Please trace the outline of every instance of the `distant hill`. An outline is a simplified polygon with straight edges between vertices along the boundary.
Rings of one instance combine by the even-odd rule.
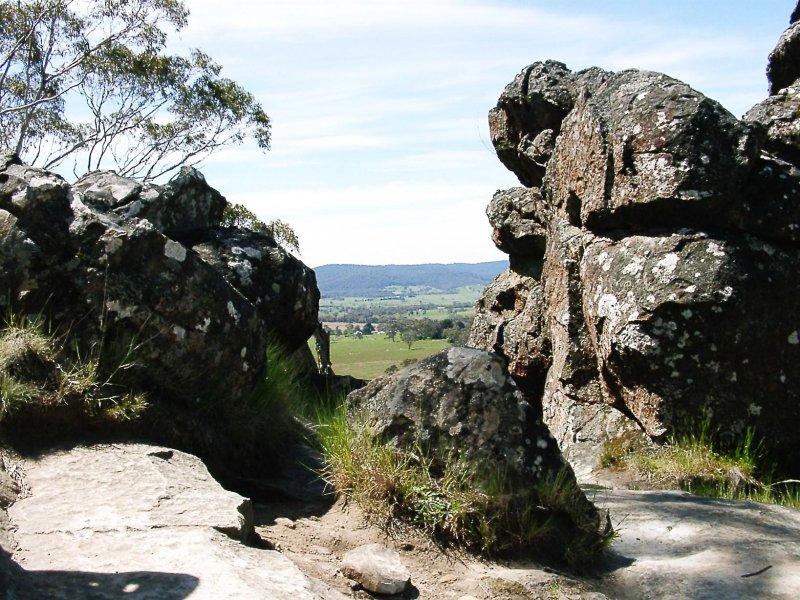
[[[323,298],[352,297],[376,298],[412,292],[421,293],[452,293],[461,287],[473,285],[485,286],[509,266],[507,260],[470,264],[466,263],[403,265],[368,265],[336,264],[320,266],[314,269],[319,287]]]

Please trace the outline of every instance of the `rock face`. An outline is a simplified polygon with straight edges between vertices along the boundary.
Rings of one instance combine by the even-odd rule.
[[[800,77],[800,28],[798,24],[800,16],[800,4],[797,5],[790,18],[790,26],[781,36],[775,48],[768,58],[767,74],[769,81],[769,94],[774,95]]]
[[[17,544],[6,590],[9,598],[117,598],[129,595],[145,598],[295,598],[307,600],[340,599],[344,596],[303,574],[280,553],[244,545],[253,534],[253,511],[249,500],[219,487],[198,458],[168,448],[138,444],[118,444],[81,447],[48,455],[24,465],[30,493],[20,499],[9,509]]]
[[[246,397],[264,374],[266,336],[273,335],[291,351],[303,344],[316,326],[319,295],[313,272],[278,246],[269,234],[219,227],[226,201],[195,169],[185,168],[164,187],[136,182],[106,171],[90,173],[71,186],[57,175],[21,164],[13,155],[6,155],[0,165],[0,287],[9,292],[0,297],[0,308],[26,314],[43,314],[55,326],[79,338],[82,352],[124,353],[133,346],[139,380],[160,394],[194,404],[210,397],[224,397],[234,401]],[[106,341],[114,340],[114,349]]]
[[[347,399],[351,405],[366,411],[375,422],[375,431],[378,436],[391,440],[397,447],[413,449],[416,443],[430,449],[433,459],[442,463],[451,451],[471,464],[502,467],[515,482],[533,482],[539,475],[557,471],[563,464],[558,448],[533,407],[527,401],[508,374],[501,358],[486,351],[454,347],[438,353],[389,377],[376,379],[365,387],[350,394]]]
[[[585,534],[586,544],[596,543],[604,524],[599,514],[576,485],[572,469],[563,459],[555,441],[542,421],[539,407],[528,402],[508,373],[500,356],[481,350],[453,347],[436,354],[389,377],[379,378],[348,396],[348,402],[354,415],[367,416],[377,437],[391,442],[396,448],[413,453],[426,448],[431,474],[442,472],[448,462],[461,461],[480,474],[502,473],[506,481],[510,507],[537,494],[537,483],[562,477],[565,491],[573,497],[569,511],[558,516],[565,519],[564,542],[578,529]],[[549,558],[560,559],[557,548],[553,547]]]
[[[800,312],[794,299],[800,291],[796,270],[800,264],[800,181],[796,82],[754,108],[741,120],[687,85],[659,73],[632,71],[610,73],[593,69],[573,74],[562,64],[549,61],[528,66],[504,91],[488,118],[498,156],[527,187],[497,192],[487,211],[497,247],[510,254],[511,269],[486,289],[468,344],[500,353],[532,403],[542,403],[544,419],[579,475],[595,466],[604,441],[633,429],[657,438],[708,417],[729,436],[753,426],[781,456],[797,456],[796,427],[800,426]],[[550,150],[533,158],[524,140],[537,140],[547,130]]]

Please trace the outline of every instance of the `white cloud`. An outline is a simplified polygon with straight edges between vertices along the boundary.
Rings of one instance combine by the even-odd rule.
[[[773,35],[740,15],[758,12],[750,0],[732,0],[726,6],[726,18],[696,19],[706,4],[681,3],[682,9],[654,3],[599,3],[586,0],[555,3],[542,0],[412,0],[390,3],[367,0],[225,0],[189,0],[190,24],[179,43],[203,48],[224,65],[223,73],[256,94],[273,121],[273,150],[264,156],[248,146],[227,150],[208,160],[204,169],[210,182],[232,201],[243,202],[265,219],[280,218],[292,224],[300,234],[304,260],[313,265],[331,262],[409,262],[487,260],[497,257],[483,211],[495,189],[518,184],[495,157],[489,143],[486,115],[505,85],[529,62],[551,58],[563,61],[574,70],[596,65],[611,70],[633,67],[663,71],[722,101],[739,114],[763,96],[765,57],[785,24],[787,9]],[[778,9],[765,1],[763,11]]]

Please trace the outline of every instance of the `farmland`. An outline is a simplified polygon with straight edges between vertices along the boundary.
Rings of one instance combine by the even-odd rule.
[[[437,352],[451,345],[447,340],[414,340],[410,351],[407,344],[399,340],[393,342],[384,335],[380,334],[365,335],[360,339],[350,336],[331,336],[331,350],[332,368],[337,375],[350,375],[363,379],[372,379],[384,374],[391,365],[402,366],[403,361],[419,360]]]

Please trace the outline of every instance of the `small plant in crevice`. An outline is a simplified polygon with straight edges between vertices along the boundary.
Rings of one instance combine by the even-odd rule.
[[[121,361],[110,364],[106,357],[96,348],[84,355],[66,343],[67,336],[51,333],[40,318],[26,319],[8,316],[0,331],[0,425],[23,422],[38,423],[66,423],[76,426],[106,422],[121,422],[137,418],[147,407],[146,397],[123,383],[121,374],[133,366],[131,356],[134,348],[129,348]]]
[[[513,489],[510,477],[499,469],[479,470],[459,459],[455,452],[442,452],[435,461],[420,443],[413,448],[404,450],[376,437],[368,419],[348,413],[343,403],[319,423],[319,437],[325,466],[323,476],[333,489],[357,502],[370,520],[390,531],[401,523],[417,526],[442,544],[454,544],[465,549],[489,555],[500,555],[508,551],[527,551],[534,555],[566,564],[574,570],[591,569],[615,535],[609,526],[603,531],[598,514],[585,499],[568,468],[550,476],[543,476],[526,490]]]

